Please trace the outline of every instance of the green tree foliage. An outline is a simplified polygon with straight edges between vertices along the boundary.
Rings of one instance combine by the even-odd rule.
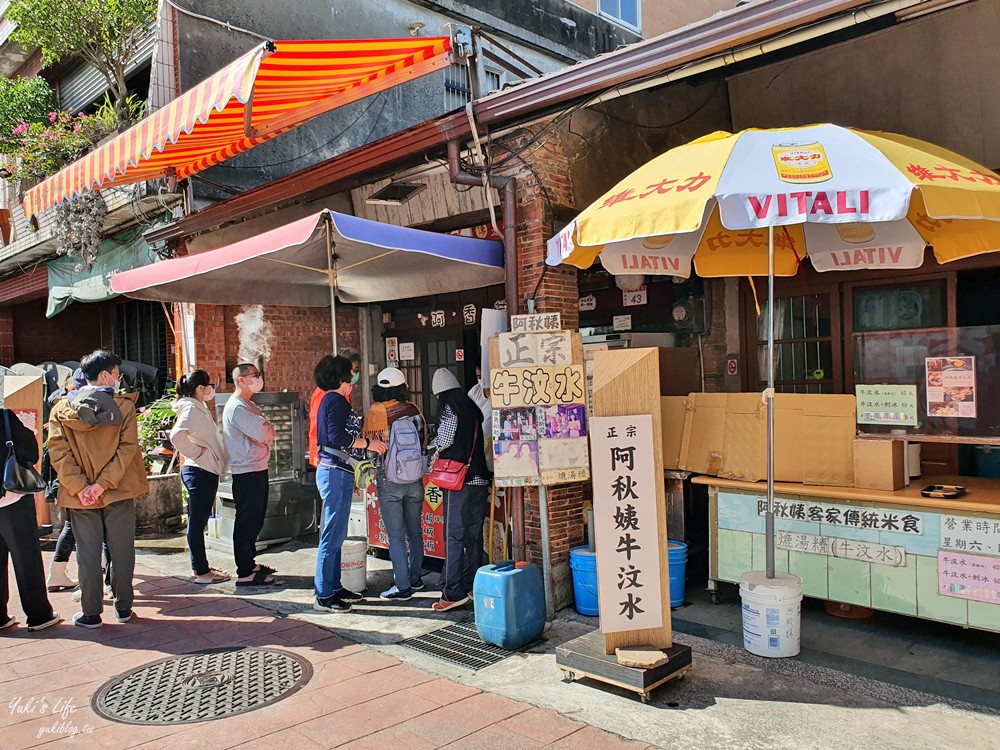
[[[54,95],[48,83],[39,76],[27,78],[0,78],[0,134],[9,135],[22,122],[30,124],[50,122],[49,115],[57,109]]]
[[[79,57],[94,66],[104,77],[114,98],[120,125],[128,125],[127,87],[125,77],[126,66],[135,54],[139,43],[154,22],[158,0],[13,0],[6,16],[16,24],[14,39],[26,47],[40,47],[46,65],[73,57]]]

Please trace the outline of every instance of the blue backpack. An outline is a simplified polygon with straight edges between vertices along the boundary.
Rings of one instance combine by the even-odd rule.
[[[423,442],[421,438],[421,427],[422,421],[417,415],[397,418],[391,425],[388,450],[384,458],[386,479],[397,484],[409,484],[422,479],[426,469],[426,464],[423,454]]]

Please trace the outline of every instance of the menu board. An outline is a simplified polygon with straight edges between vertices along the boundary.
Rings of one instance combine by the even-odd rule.
[[[927,416],[939,417],[973,418],[977,417],[975,360],[975,356],[926,357]]]

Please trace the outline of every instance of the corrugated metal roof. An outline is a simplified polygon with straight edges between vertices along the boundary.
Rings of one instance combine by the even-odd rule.
[[[64,110],[74,112],[84,109],[102,97],[108,89],[108,85],[103,75],[90,64],[84,63],[66,75],[58,84],[59,102]],[[141,40],[136,53],[126,69],[126,78],[150,62],[156,42],[156,33],[152,31]]]

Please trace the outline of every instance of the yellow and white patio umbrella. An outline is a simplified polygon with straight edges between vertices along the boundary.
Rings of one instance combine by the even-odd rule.
[[[767,576],[774,577],[773,520],[773,400],[774,377],[773,276],[793,276],[807,256],[817,271],[920,267],[928,244],[942,263],[1000,249],[1000,175],[953,152],[901,135],[820,124],[797,128],[714,133],[660,155],[622,180],[549,241],[548,263],[589,267],[598,256],[611,274],[661,274],[688,278],[693,265],[700,277],[768,275],[768,465]]]

